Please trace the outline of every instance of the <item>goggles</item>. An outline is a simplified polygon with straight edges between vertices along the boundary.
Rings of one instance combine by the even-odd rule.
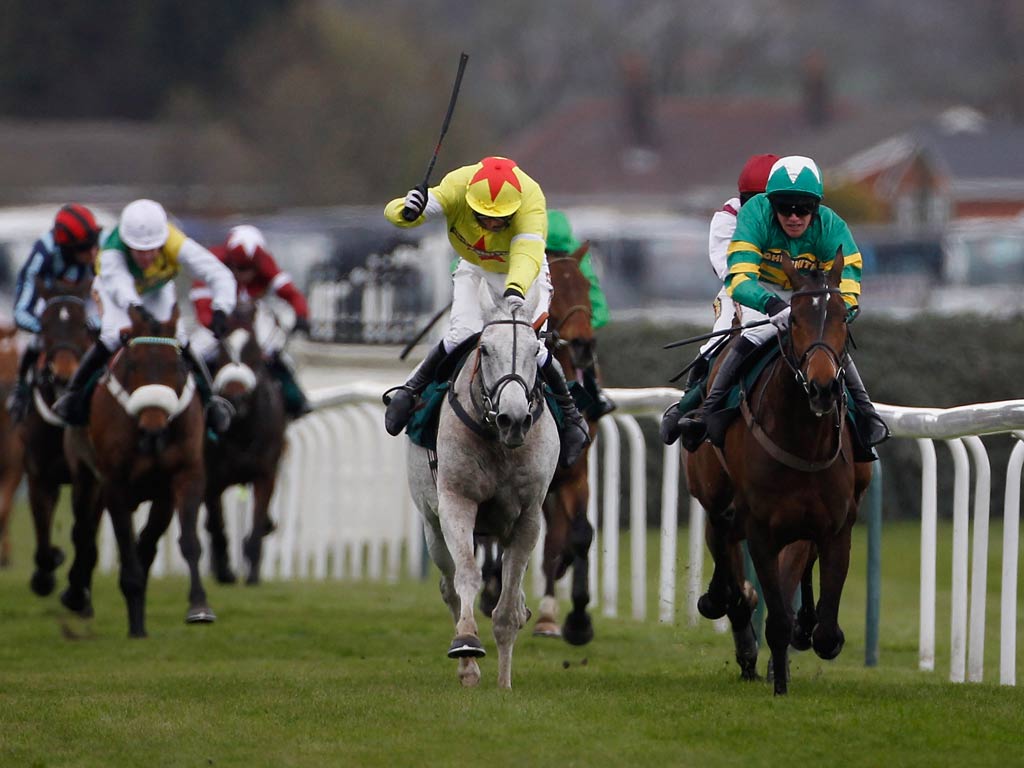
[[[799,217],[804,217],[815,213],[818,207],[817,202],[806,200],[797,201],[784,199],[780,200],[776,199],[771,201],[772,208],[776,213],[784,217],[795,215]]]

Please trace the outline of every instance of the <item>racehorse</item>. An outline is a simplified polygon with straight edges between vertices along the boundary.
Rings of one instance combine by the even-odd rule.
[[[204,415],[194,380],[174,333],[179,314],[176,306],[169,321],[159,322],[134,305],[128,312],[132,324],[125,343],[91,396],[91,412],[87,426],[66,429],[65,444],[73,479],[73,495],[75,560],[69,572],[69,585],[60,598],[66,608],[83,616],[92,616],[90,580],[96,560],[96,529],[101,508],[107,508],[111,517],[120,555],[120,586],[127,604],[130,637],[145,637],[145,593],[149,570],[155,556],[159,539],[177,510],[181,531],[179,543],[191,577],[187,623],[208,623],[216,620],[206,598],[199,571],[200,545],[196,523],[205,485],[203,458]],[[136,542],[131,515],[140,502],[152,501],[149,518]]]
[[[53,403],[64,392],[82,357],[94,340],[87,324],[89,281],[76,284],[60,281],[50,287],[37,281],[37,295],[46,302],[41,313],[39,337],[41,348],[32,383],[32,402],[21,425],[28,496],[36,537],[35,568],[30,581],[31,589],[40,596],[50,595],[56,583],[54,571],[66,559],[63,551],[51,543],[51,533],[55,508],[63,485],[71,482],[70,470],[62,448],[65,422],[51,410]]]
[[[258,584],[263,537],[275,529],[268,512],[276,482],[278,466],[284,450],[286,422],[283,397],[268,369],[254,329],[255,305],[248,301],[238,305],[229,319],[229,335],[218,344],[218,357],[214,365],[214,391],[232,403],[236,412],[229,430],[215,440],[207,440],[205,448],[207,528],[211,536],[211,563],[216,579],[222,583],[233,583],[236,579],[230,564],[223,517],[222,494],[229,486],[252,483],[253,489],[253,519],[251,532],[244,542],[244,552],[249,568],[246,583]]]
[[[571,467],[558,467],[543,504],[546,527],[543,562],[545,589],[533,635],[557,637],[561,636],[572,645],[584,645],[593,638],[592,620],[586,609],[590,601],[589,586],[589,551],[593,537],[593,529],[587,517],[589,497],[588,471],[589,445]],[[581,381],[584,370],[593,366],[595,341],[591,321],[590,282],[578,267],[590,244],[584,243],[572,254],[548,258],[553,292],[549,313],[549,346],[561,365],[567,379]],[[555,582],[563,576],[572,565],[572,611],[567,615],[563,628],[558,627],[558,603],[555,597]],[[596,421],[588,419],[592,438],[596,430]]]
[[[12,325],[0,326],[0,568],[9,567],[11,560],[10,523],[14,495],[23,473],[23,449],[18,430],[6,408],[2,407],[12,392],[17,382],[19,365],[19,353],[16,341],[17,328]]]
[[[539,340],[530,321],[539,297],[538,288],[528,291],[526,304],[512,317],[503,300],[485,283],[481,283],[480,297],[485,323],[473,352],[453,383],[440,414],[435,465],[433,452],[410,444],[407,470],[412,496],[424,520],[425,537],[431,557],[441,572],[440,592],[455,621],[455,636],[447,652],[449,657],[458,659],[458,676],[463,686],[476,686],[481,678],[477,658],[484,655],[473,607],[482,584],[481,573],[474,556],[474,532],[495,537],[503,548],[502,593],[492,613],[493,630],[498,649],[498,686],[511,689],[511,663],[515,638],[530,616],[522,586],[528,561],[539,537],[542,502],[556,467],[560,441],[554,421],[537,386],[537,356]]]
[[[838,623],[838,610],[849,563],[850,537],[859,502],[871,478],[871,464],[854,462],[851,429],[847,419],[842,362],[848,339],[845,306],[839,286],[844,259],[840,248],[830,269],[803,274],[785,256],[780,264],[792,286],[790,325],[780,356],[767,367],[741,401],[742,417],[729,425],[721,451],[706,443],[686,459],[689,490],[707,510],[710,523],[707,539],[716,567],[708,591],[697,603],[702,614],[710,619],[729,615],[743,678],[754,679],[757,649],[749,619],[757,598],[743,578],[739,541],[746,538],[767,608],[765,634],[770,650],[775,695],[788,692],[787,653],[791,639],[804,648],[809,628],[810,644],[822,659],[836,658],[845,641]],[[800,583],[805,602],[795,630],[791,602],[796,583]],[[810,591],[810,569],[818,558],[821,595],[816,606]],[[794,542],[801,542],[780,567],[780,552]]]

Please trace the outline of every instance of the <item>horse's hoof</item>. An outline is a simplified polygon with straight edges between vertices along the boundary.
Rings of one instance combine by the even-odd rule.
[[[57,547],[51,547],[50,552],[50,560],[51,570],[54,570],[64,563],[65,559],[65,554],[61,548]]]
[[[453,659],[466,658],[477,658],[486,656],[486,652],[478,637],[471,635],[458,635],[453,640],[447,652],[448,657]]]
[[[74,596],[69,588],[62,592],[59,598],[60,602],[67,610],[81,618],[86,619],[90,619],[94,617],[94,610],[91,601],[91,596],[88,589],[84,590],[80,596]]]
[[[237,581],[237,576],[232,569],[228,567],[216,568],[214,571],[214,575],[217,582],[221,584],[235,584]]]
[[[43,597],[50,595],[53,591],[55,587],[56,581],[54,574],[49,571],[41,571],[37,570],[33,574],[30,580],[30,589],[37,595]]]
[[[841,652],[845,643],[845,635],[837,626],[836,633],[833,637],[827,637],[824,632],[820,632],[817,627],[812,636],[812,642],[815,653],[824,660],[834,660]]]
[[[805,651],[811,648],[812,644],[812,632],[798,624],[794,625],[790,643],[792,648],[799,651]]]
[[[143,629],[135,631],[130,631],[128,636],[132,639],[146,639],[148,636],[147,632]]]
[[[697,607],[700,614],[705,618],[711,620],[716,620],[725,616],[728,610],[727,606],[722,603],[718,603],[711,597],[710,592],[706,592],[697,600]]]
[[[254,572],[250,573],[246,580],[246,586],[258,586],[260,583],[260,578],[258,572]]]
[[[216,615],[208,606],[201,606],[188,609],[185,620],[189,624],[193,624],[212,623],[216,621]]]
[[[587,644],[593,640],[594,636],[594,631],[593,624],[589,615],[585,611],[581,617],[572,612],[567,616],[562,628],[562,635],[566,642],[575,646],[582,646]]]
[[[562,638],[562,633],[556,622],[549,619],[541,618],[535,625],[533,631],[533,635],[537,637]]]

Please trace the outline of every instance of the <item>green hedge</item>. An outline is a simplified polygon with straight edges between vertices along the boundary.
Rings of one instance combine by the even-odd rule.
[[[972,316],[940,317],[923,315],[903,320],[863,317],[851,329],[857,347],[852,354],[874,401],[897,405],[946,408],[958,405],[1024,398],[1024,325],[1020,318],[1001,320]],[[697,345],[666,351],[661,348],[666,343],[710,330],[710,319],[707,327],[614,322],[598,332],[600,363],[606,387],[645,387],[670,385],[668,379],[682,369],[696,352]],[[917,518],[920,513],[920,455],[914,440],[896,439],[882,445],[884,515],[890,518]],[[1009,436],[983,437],[990,456],[992,475],[992,514],[1001,516],[1006,465],[1013,442]],[[952,514],[953,471],[948,449],[937,445],[939,476],[939,514],[946,517]],[[649,441],[649,519],[656,520],[658,515],[661,452],[655,438]],[[654,436],[656,426],[644,423],[645,432]]]

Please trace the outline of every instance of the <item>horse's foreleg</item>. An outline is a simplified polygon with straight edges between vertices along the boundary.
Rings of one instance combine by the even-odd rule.
[[[453,563],[453,581],[455,593],[459,604],[454,638],[448,652],[449,658],[459,658],[465,656],[481,656],[485,654],[478,635],[478,629],[474,613],[475,602],[483,581],[474,555],[473,532],[478,507],[474,502],[453,494],[439,494],[439,518],[444,541]]]
[[[237,579],[236,575],[231,567],[224,521],[222,497],[223,488],[207,486],[205,502],[207,512],[206,527],[210,536],[211,556],[211,569],[216,580],[223,584],[233,584]]]
[[[542,568],[545,585],[538,617],[534,625],[533,634],[537,636],[559,638],[562,634],[559,625],[559,607],[555,592],[555,585],[560,572],[564,572],[570,526],[566,504],[565,485],[548,495],[543,505],[544,517],[547,524],[544,541]]]
[[[56,586],[54,572],[65,559],[63,551],[59,548],[52,545],[51,534],[53,515],[59,494],[59,483],[48,483],[42,478],[30,477],[28,485],[28,494],[36,537],[35,568],[30,580],[30,587],[38,596],[48,596]]]
[[[780,576],[783,596],[792,601],[799,589],[801,603],[795,620],[791,642],[792,647],[798,650],[808,650],[811,646],[811,634],[817,622],[813,591],[813,567],[817,557],[817,552],[812,541],[797,541],[783,548],[779,558]]]
[[[178,511],[181,533],[179,540],[180,551],[187,564],[190,577],[189,604],[185,619],[187,623],[210,623],[216,620],[216,616],[208,604],[199,569],[199,561],[201,554],[201,546],[198,535],[198,509],[201,502],[204,485],[203,474],[201,470],[195,473],[177,477],[174,486],[175,505]]]
[[[127,605],[129,628],[129,636],[136,638],[142,638],[147,636],[145,628],[145,579],[138,555],[132,523],[133,508],[128,500],[120,493],[113,494],[108,492],[105,503],[110,515],[119,551],[120,561],[119,585]]]
[[[594,530],[586,515],[589,491],[584,485],[583,492],[576,494],[574,511],[569,536],[569,546],[572,553],[572,611],[567,615],[563,628],[563,635],[566,641],[573,645],[583,645],[593,640],[594,632],[591,617],[587,610],[591,598],[589,590],[589,554],[593,539]]]
[[[523,511],[515,524],[510,542],[503,550],[502,595],[492,615],[493,630],[498,649],[498,687],[506,689],[511,688],[511,675],[512,655],[516,637],[520,629],[527,623],[530,615],[522,588],[523,580],[530,557],[539,539],[541,509],[539,503],[535,508]]]
[[[765,636],[771,652],[771,662],[775,695],[786,695],[788,688],[788,648],[792,631],[792,618],[791,595],[784,596],[781,588],[778,563],[779,548],[774,544],[768,531],[762,529],[748,535],[748,546],[762,590],[762,595],[766,604]]]
[[[713,560],[714,568],[708,589],[698,600],[697,607],[702,616],[713,621],[727,615],[728,611],[744,598],[743,558],[740,543],[742,537],[736,527],[735,513],[731,508],[723,512],[707,514],[707,524],[705,528],[705,540]]]
[[[91,601],[91,581],[98,555],[96,536],[103,508],[98,495],[96,480],[90,472],[82,471],[72,485],[72,508],[73,516],[72,539],[74,550],[74,558],[68,573],[68,586],[60,596],[61,603],[69,610],[84,618],[93,617],[93,609]]]
[[[252,529],[244,544],[244,552],[249,568],[246,584],[254,585],[259,583],[259,573],[262,555],[262,540],[273,527],[270,521],[269,508],[275,486],[276,474],[269,473],[254,480],[253,485],[253,518]]]
[[[13,509],[14,496],[23,472],[20,460],[16,465],[8,468],[4,474],[2,482],[2,491],[0,491],[0,528],[0,568],[7,568],[11,562],[10,520]]]
[[[848,571],[850,554],[852,521],[848,520],[844,526],[836,535],[818,542],[819,558],[820,599],[817,608],[818,621],[812,634],[812,644],[816,654],[823,659],[830,660],[838,656],[842,649],[845,641],[844,634],[838,624],[838,614],[841,597]]]
[[[152,500],[147,522],[139,534],[137,546],[139,561],[143,571],[143,576],[147,583],[149,572],[155,559],[160,537],[166,532],[173,516],[174,509],[171,499],[164,497]]]

